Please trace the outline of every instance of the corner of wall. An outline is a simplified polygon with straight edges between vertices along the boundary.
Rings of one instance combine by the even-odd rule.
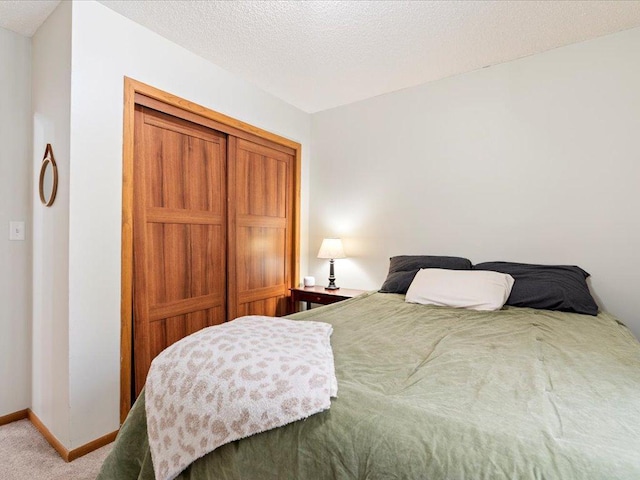
[[[36,183],[42,157],[47,143],[51,143],[58,167],[59,178],[57,195],[52,207],[46,207],[40,203],[37,188],[33,192],[33,271],[32,410],[53,435],[64,445],[70,447],[69,371],[68,274],[69,236],[69,189],[71,57],[71,24],[72,2],[61,2],[32,38],[32,100],[33,122],[33,182]]]
[[[12,388],[0,388],[0,416],[23,410],[30,405],[31,391],[30,379],[31,375],[31,248],[31,209],[32,171],[30,159],[31,155],[31,123],[30,119],[31,103],[31,40],[16,33],[0,28],[0,85],[4,87],[0,91],[0,143],[3,147],[0,153],[0,164],[3,170],[0,179],[0,266],[0,363],[3,367],[0,371],[0,384]],[[10,221],[23,221],[25,225],[25,239],[21,241],[10,241],[7,234]]]

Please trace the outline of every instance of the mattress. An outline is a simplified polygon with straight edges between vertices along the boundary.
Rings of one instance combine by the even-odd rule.
[[[350,300],[296,314],[288,318],[328,322],[333,325],[332,344],[340,393],[329,410],[290,424],[225,445],[194,462],[177,478],[182,479],[488,479],[639,479],[640,471],[640,344],[624,325],[605,312],[594,316],[511,307],[491,313],[405,303],[404,295],[371,293]],[[120,431],[114,449],[105,462],[98,479],[154,479],[147,439],[144,400],[141,394]]]

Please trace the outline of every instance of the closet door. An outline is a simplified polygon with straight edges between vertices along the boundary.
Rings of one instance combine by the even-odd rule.
[[[229,136],[228,186],[229,190],[229,282],[228,301],[229,319],[252,314],[275,316],[286,314],[286,299],[293,277],[293,247],[294,235],[293,226],[295,183],[293,152],[285,147],[271,146],[266,142],[257,143]]]
[[[226,225],[226,137],[218,132],[148,108],[136,105],[135,116],[134,187],[134,352],[135,388],[136,396],[143,386],[152,359],[165,348],[181,338],[207,326],[221,323],[226,320]]]

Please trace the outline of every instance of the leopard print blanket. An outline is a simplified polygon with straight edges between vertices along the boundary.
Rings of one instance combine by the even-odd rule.
[[[173,344],[153,360],[145,385],[146,410],[149,442],[156,480],[172,480],[192,462],[224,444],[304,418],[330,408],[330,397],[337,397],[337,383],[330,340],[332,326],[325,323],[249,315],[221,325],[206,328]]]

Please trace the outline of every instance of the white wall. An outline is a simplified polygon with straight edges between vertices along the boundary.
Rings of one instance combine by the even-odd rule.
[[[71,76],[71,2],[62,2],[32,37],[33,98],[33,184],[37,185],[40,166],[47,143],[51,143],[58,168],[59,180],[56,200],[50,208],[40,204],[37,187],[33,189],[33,333],[32,409],[54,435],[66,446],[70,445],[69,372],[69,274],[68,270],[69,250],[68,246],[69,236],[70,104]]]
[[[580,265],[592,274],[591,286],[602,307],[618,316],[640,337],[640,214],[640,29],[634,29],[316,114],[312,124],[313,163],[311,172],[310,209],[310,273],[325,282],[328,263],[314,258],[323,236],[342,235],[349,259],[336,261],[337,284],[355,288],[378,289],[388,269],[388,257],[400,254],[444,254],[465,256],[476,262],[496,260]]]
[[[31,381],[31,237],[31,119],[31,39],[0,28],[0,231],[0,386],[0,416],[30,407]],[[26,231],[26,241],[9,241],[9,223],[12,219],[25,221]]]
[[[287,104],[95,2],[73,2],[71,104],[71,155],[69,263],[69,338],[71,431],[70,448],[81,445],[117,428],[119,415],[120,315],[120,277],[123,87],[124,75],[133,78],[303,144],[302,201],[302,269],[306,272],[310,125],[310,116]]]

